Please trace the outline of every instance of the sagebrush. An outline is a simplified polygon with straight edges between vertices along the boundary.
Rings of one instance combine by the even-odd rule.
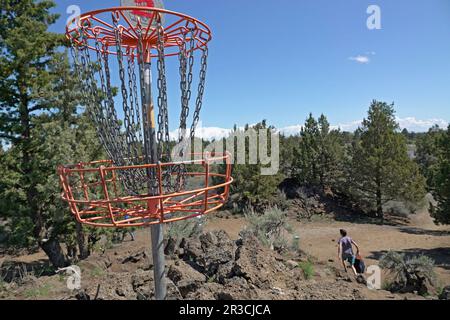
[[[380,267],[389,271],[393,277],[393,282],[390,288],[393,291],[402,291],[407,292],[417,291],[421,294],[426,294],[426,281],[432,285],[436,285],[436,275],[434,269],[435,264],[432,259],[424,255],[408,257],[405,254],[392,251],[388,251],[380,260]]]
[[[285,234],[293,234],[293,230],[288,221],[286,212],[283,211],[277,207],[271,207],[273,208],[266,209],[263,214],[258,214],[253,211],[249,211],[245,215],[247,222],[247,230],[254,234],[262,244],[273,249],[282,250],[289,248],[289,242]],[[290,246],[298,248],[297,238],[293,237],[297,243]]]

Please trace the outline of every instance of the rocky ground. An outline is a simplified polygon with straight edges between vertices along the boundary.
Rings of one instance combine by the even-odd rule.
[[[281,254],[260,245],[254,237],[243,232],[236,240],[232,240],[225,231],[213,231],[204,233],[195,239],[185,239],[167,255],[168,299],[256,299],[340,299],[344,300],[367,299],[425,299],[415,295],[395,295],[383,290],[375,291],[369,290],[365,285],[358,283],[354,277],[335,268],[333,263],[319,261],[302,252]],[[24,278],[20,286],[14,283],[4,284],[4,289],[1,294],[3,299],[108,299],[121,300],[153,298],[153,272],[147,244],[142,240],[147,238],[146,231],[141,231],[136,242],[129,241],[100,253],[95,254],[78,264],[81,269],[81,290],[67,290],[68,275],[58,275]],[[303,263],[311,264],[314,270],[313,274],[308,274],[299,266]]]
[[[422,211],[405,219],[390,219],[383,225],[340,214],[320,207],[325,205],[319,203],[316,207],[327,214],[315,214],[307,219],[298,219],[298,210],[294,210],[289,219],[293,232],[299,236],[301,250],[278,253],[262,245],[252,236],[244,232],[246,221],[242,217],[232,215],[228,212],[220,212],[208,218],[204,232],[195,238],[185,239],[179,243],[167,246],[167,270],[169,299],[336,299],[356,300],[367,299],[436,299],[438,290],[431,290],[426,298],[413,293],[407,294],[395,294],[382,290],[370,290],[350,273],[345,273],[337,258],[336,242],[339,236],[339,228],[347,229],[352,237],[359,243],[367,265],[378,264],[381,255],[390,249],[410,255],[424,254],[435,260],[439,289],[450,286],[450,227],[435,226],[427,211]],[[150,248],[150,233],[148,229],[142,229],[137,232],[136,241],[128,239],[124,242],[105,247],[77,264],[81,272],[81,289],[69,290],[67,284],[72,282],[70,276],[65,273],[55,274],[48,267],[48,261],[42,252],[12,256],[4,254],[0,259],[0,299],[111,299],[120,300],[153,299],[153,273]],[[450,289],[447,295],[450,299]]]

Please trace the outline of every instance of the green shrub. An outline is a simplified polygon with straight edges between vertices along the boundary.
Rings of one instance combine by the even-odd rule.
[[[285,192],[278,190],[277,192],[276,199],[277,207],[281,209],[282,210],[288,210],[290,205],[290,203],[287,197]]]
[[[202,218],[195,218],[191,219],[183,220],[169,224],[166,230],[166,236],[169,238],[175,239],[177,242],[184,238],[191,238],[198,235],[202,233],[204,228],[205,222],[206,224],[205,218],[201,217]]]
[[[292,233],[292,229],[287,220],[287,216],[285,212],[276,207],[268,208],[262,215],[258,214],[251,210],[244,215],[247,221],[247,230],[254,234],[263,245],[270,247],[273,249],[286,249],[288,246],[288,242],[284,236],[284,232]]]
[[[309,261],[300,262],[299,264],[299,268],[302,270],[305,277],[305,279],[307,279],[308,280],[313,278],[315,273],[314,268],[314,266],[312,262],[308,260]]]
[[[92,276],[97,277],[101,276],[105,274],[105,271],[100,267],[96,266],[96,267],[92,269],[90,273],[91,273]]]
[[[25,297],[30,299],[35,298],[43,298],[48,297],[48,296],[50,292],[50,286],[49,284],[45,284],[45,285],[35,288],[27,289],[24,293]]]
[[[381,289],[387,291],[391,291],[393,284],[392,286],[392,282],[388,281],[384,281],[382,284]]]

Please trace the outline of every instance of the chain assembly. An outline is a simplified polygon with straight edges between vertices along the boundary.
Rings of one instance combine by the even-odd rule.
[[[112,23],[93,28],[91,20],[82,21],[70,36],[71,46],[71,54],[75,71],[84,93],[83,101],[89,116],[95,125],[99,139],[107,154],[117,168],[134,166],[132,170],[118,170],[118,177],[124,189],[130,195],[142,194],[144,189],[156,194],[161,187],[166,192],[178,192],[185,189],[187,167],[183,164],[172,166],[162,172],[162,186],[158,185],[156,169],[138,169],[142,164],[171,162],[171,147],[173,143],[170,138],[168,90],[166,72],[166,57],[171,54],[165,51],[176,46],[179,65],[181,99],[180,100],[181,109],[178,132],[177,143],[182,146],[178,155],[182,158],[189,153],[188,146],[194,137],[202,106],[206,79],[208,50],[207,45],[209,38],[205,38],[202,29],[194,23],[186,20],[174,31],[166,30],[162,22],[161,13],[154,12],[152,25],[143,26],[139,18],[134,26],[126,26],[130,23],[120,11],[111,11]],[[192,117],[192,123],[188,130],[188,119],[190,115],[190,103],[193,95],[194,71],[196,52],[201,52],[200,69],[195,107]],[[152,90],[155,85],[157,110],[153,109]],[[118,71],[118,78],[111,78],[111,68]],[[152,68],[157,78],[152,82]],[[90,52],[96,52],[92,58]],[[156,110],[156,121],[153,117]],[[119,103],[121,108],[116,108]]]

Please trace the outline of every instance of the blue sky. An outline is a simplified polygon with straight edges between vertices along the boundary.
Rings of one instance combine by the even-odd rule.
[[[323,112],[332,124],[351,129],[365,116],[372,98],[395,103],[397,114],[402,125],[415,130],[424,130],[433,122],[444,124],[450,121],[450,0],[413,1],[409,0],[349,0],[341,1],[319,0],[248,0],[242,1],[220,0],[165,0],[165,8],[194,16],[207,23],[213,31],[214,38],[211,42],[207,85],[202,120],[205,127],[229,128],[236,124],[254,123],[262,119],[267,119],[278,128],[290,127],[296,130],[296,126],[303,123],[309,112],[318,115]],[[63,32],[67,15],[66,10],[69,5],[79,5],[82,12],[118,5],[119,0],[94,1],[68,0],[57,0],[55,11],[61,14],[61,20],[52,27],[52,31]],[[381,30],[369,30],[365,23],[369,16],[366,11],[370,4],[378,5],[381,10]],[[172,100],[171,111],[179,109],[178,100]]]

